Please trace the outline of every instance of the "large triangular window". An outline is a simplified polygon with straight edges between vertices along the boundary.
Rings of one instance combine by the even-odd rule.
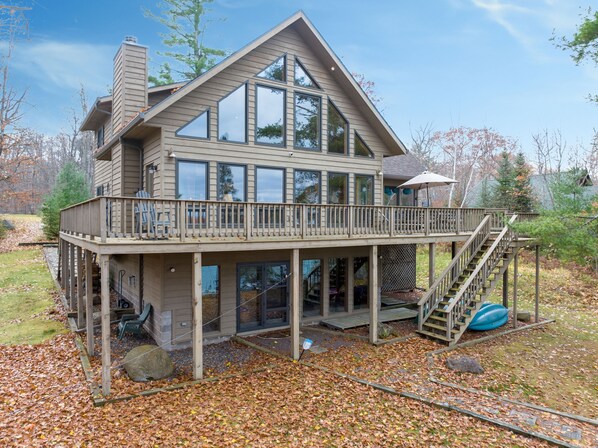
[[[344,154],[348,154],[348,122],[334,104],[329,99],[328,104],[328,153]]]
[[[176,136],[209,139],[209,109],[208,109],[188,123],[176,131]]]
[[[354,135],[354,140],[355,156],[363,157],[374,158],[374,154],[365,143],[356,131]]]
[[[271,80],[285,82],[286,80],[286,57],[282,56],[273,63],[267,67],[257,75],[258,77]]]
[[[294,83],[296,86],[316,88],[319,88],[319,86],[298,59],[295,59],[295,68]]]

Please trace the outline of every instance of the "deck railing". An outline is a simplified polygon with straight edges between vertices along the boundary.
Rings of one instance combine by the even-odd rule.
[[[237,202],[198,201],[128,198],[103,196],[61,210],[61,231],[103,241],[109,238],[146,239],[179,239],[183,241],[200,238],[217,240],[234,238],[246,240],[274,238],[303,239],[315,239],[327,237],[376,237],[410,235],[456,234],[473,232],[485,216],[485,209],[431,208],[360,205],[285,204]]]

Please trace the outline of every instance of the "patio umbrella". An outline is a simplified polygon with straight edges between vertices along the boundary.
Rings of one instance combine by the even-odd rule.
[[[430,206],[429,191],[429,187],[442,186],[446,186],[454,183],[458,183],[458,181],[432,172],[425,171],[421,174],[416,176],[411,179],[400,185],[402,189],[404,187],[409,187],[415,189],[421,189],[425,187],[427,192],[428,206]]]

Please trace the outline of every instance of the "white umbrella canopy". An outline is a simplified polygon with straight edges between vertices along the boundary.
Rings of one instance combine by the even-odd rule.
[[[422,174],[418,175],[400,185],[403,187],[409,187],[415,189],[419,189],[426,188],[428,201],[428,206],[430,206],[429,193],[429,187],[442,186],[446,186],[454,183],[458,183],[458,181],[432,172],[424,171]]]

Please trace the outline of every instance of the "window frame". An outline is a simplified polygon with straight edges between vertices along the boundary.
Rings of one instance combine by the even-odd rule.
[[[306,172],[317,173],[319,174],[318,202],[314,204],[322,204],[322,171],[315,170],[297,169],[293,169],[293,198],[292,203],[301,204],[314,205],[310,203],[302,203],[296,202],[296,195],[297,191],[296,184],[296,176],[295,178],[297,172]]]
[[[177,158],[175,168],[175,198],[180,199],[179,183],[180,177],[180,171],[179,167],[181,163],[186,163],[203,164],[205,167],[205,183],[206,199],[184,199],[191,201],[197,201],[210,200],[210,164],[208,161],[189,159],[181,159]]]
[[[218,142],[248,145],[249,141],[249,85],[250,87],[249,81],[245,81],[231,91],[226,95],[220,98],[216,103],[217,114],[216,133]],[[220,103],[242,87],[246,88],[245,89],[245,107],[244,111],[245,115],[245,141],[228,140],[224,140],[220,138]]]
[[[268,166],[260,165],[256,165],[254,169],[254,201],[257,203],[263,203],[258,200],[258,170],[261,169],[275,170],[282,171],[282,202],[279,203],[284,205],[287,201],[286,194],[286,189],[287,169],[283,168]]]
[[[373,175],[367,174],[355,173],[353,177],[354,179],[353,183],[354,183],[353,187],[354,195],[354,205],[361,205],[366,206],[375,204],[375,176]],[[357,179],[358,177],[371,179],[372,191],[372,202],[368,204],[362,204],[358,203],[359,193],[357,189]]]
[[[306,67],[305,65],[298,56],[294,56],[293,77],[293,86],[300,88],[312,89],[317,90],[322,90],[320,85],[315,79],[311,73]],[[298,64],[307,75],[313,82],[315,86],[307,86],[301,85],[296,83],[296,73],[295,64]]]
[[[263,69],[254,76],[260,80],[265,80],[265,81],[278,83],[282,85],[287,85],[288,79],[288,53],[285,52],[280,56],[269,64]],[[278,80],[260,76],[261,71],[262,72],[272,65],[279,61],[281,59],[283,59],[284,70],[283,71],[285,80]]]
[[[326,138],[327,144],[326,153],[330,155],[337,156],[342,156],[346,157],[350,156],[350,125],[349,121],[332,100],[328,96],[327,113],[327,121]],[[329,113],[330,107],[331,105],[334,109],[346,123],[345,149],[345,152],[341,153],[330,152],[329,131],[330,120],[329,119]]]
[[[256,83],[254,88],[255,92],[254,120],[253,139],[255,145],[282,148],[286,148],[287,146],[287,90],[281,87],[275,87],[260,83]],[[258,118],[258,88],[264,88],[281,91],[283,92],[283,111],[282,140],[283,140],[281,144],[268,143],[264,142],[260,142],[257,140]]]
[[[293,148],[295,149],[316,152],[322,152],[322,95],[316,95],[295,90],[293,93]],[[297,95],[303,95],[319,99],[318,133],[318,148],[308,148],[297,146],[297,141],[296,134],[297,130],[296,107],[296,101]]]
[[[195,139],[202,140],[210,140],[211,135],[210,134],[210,123],[211,115],[210,106],[198,114],[191,120],[184,125],[178,128],[175,132],[175,136],[179,138]],[[203,137],[180,134],[180,131],[194,121],[204,114],[207,114],[206,131],[207,136]]]
[[[243,164],[223,162],[218,162],[216,172],[216,200],[220,201],[224,201],[224,199],[220,199],[220,191],[219,176],[220,166],[226,165],[231,166],[236,166],[244,168],[244,199],[241,201],[232,201],[235,202],[240,202],[244,203],[248,202],[247,200],[248,196],[248,192],[247,165]]]
[[[358,157],[360,157],[366,159],[375,159],[375,155],[374,153],[369,146],[361,136],[356,129],[355,131],[354,129],[354,139],[353,152],[353,156]],[[368,156],[360,155],[356,153],[356,142],[358,138],[363,144],[370,154]]]
[[[341,172],[327,172],[327,205],[350,205],[349,198],[349,188],[350,178],[349,173]],[[344,176],[346,180],[345,185],[345,192],[346,202],[342,203],[330,203],[330,184],[331,186],[330,179],[331,175],[340,175]]]

